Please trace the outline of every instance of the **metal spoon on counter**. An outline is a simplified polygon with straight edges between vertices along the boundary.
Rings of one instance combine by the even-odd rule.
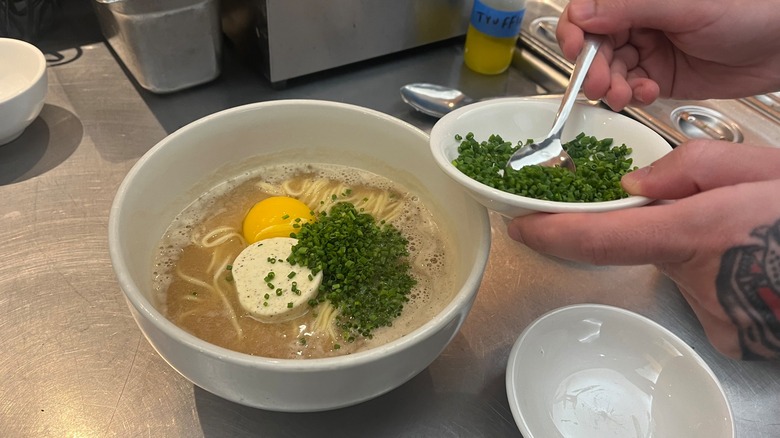
[[[475,99],[469,96],[457,89],[436,84],[428,83],[410,83],[400,88],[400,93],[403,101],[419,112],[438,118],[442,117],[446,114],[454,110],[475,102],[482,100],[492,99],[492,97],[481,99]],[[547,95],[532,96],[536,99],[561,99],[562,94],[549,94]],[[598,102],[590,101],[583,95],[579,95],[576,100],[595,104]]]
[[[418,111],[431,116],[439,118],[456,109],[475,102],[475,100],[456,89],[439,85],[427,83],[414,83],[401,86],[400,92],[402,100]]]

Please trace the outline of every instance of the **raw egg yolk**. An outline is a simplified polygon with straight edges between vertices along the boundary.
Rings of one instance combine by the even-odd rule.
[[[297,232],[301,224],[314,220],[311,210],[306,204],[294,198],[281,196],[275,196],[264,199],[253,206],[244,218],[243,225],[243,236],[249,244],[265,239],[275,237],[290,237],[291,233]]]

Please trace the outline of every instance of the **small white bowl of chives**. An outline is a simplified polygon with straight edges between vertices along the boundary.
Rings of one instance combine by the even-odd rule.
[[[575,175],[560,175],[563,179],[546,176],[536,181],[528,181],[537,177],[524,173],[504,179],[500,161],[512,151],[499,151],[501,142],[505,147],[517,147],[524,142],[545,138],[552,124],[559,102],[548,99],[520,98],[502,98],[472,104],[447,114],[434,125],[430,137],[430,145],[435,161],[444,172],[462,186],[478,201],[488,208],[508,217],[514,217],[537,212],[601,212],[639,206],[652,202],[649,198],[624,194],[619,198],[615,193],[615,186],[620,191],[619,176],[632,169],[649,165],[671,150],[670,144],[652,129],[627,116],[588,104],[576,104],[565,126],[561,141],[579,147],[581,143],[593,143],[603,149],[590,157],[588,165],[582,165]],[[605,164],[599,161],[604,153],[617,155],[617,164]],[[592,181],[594,173],[606,175],[602,181]],[[621,171],[606,168],[611,166],[624,167]],[[599,187],[602,183],[611,186],[605,189]]]

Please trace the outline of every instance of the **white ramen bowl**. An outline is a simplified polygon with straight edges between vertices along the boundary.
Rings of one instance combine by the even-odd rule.
[[[0,84],[0,145],[7,144],[19,137],[41,112],[47,91],[48,81],[46,70],[46,61],[42,52],[32,44],[20,40],[9,38],[0,38]]]
[[[644,197],[636,196],[604,202],[559,202],[536,199],[508,193],[488,186],[470,178],[457,169],[451,162],[458,157],[459,142],[455,138],[456,134],[464,137],[471,131],[477,141],[486,141],[492,133],[499,135],[505,140],[514,143],[531,139],[538,141],[544,138],[549,132],[560,102],[548,99],[520,98],[500,98],[468,105],[444,116],[433,127],[430,137],[430,147],[436,161],[443,171],[464,188],[476,199],[488,208],[508,217],[514,217],[537,212],[600,212],[644,205],[653,200]],[[616,147],[624,143],[632,149],[633,166],[645,167],[672,150],[670,144],[649,127],[618,113],[584,103],[576,103],[563,129],[562,142],[570,141],[582,132],[597,139],[612,138]]]
[[[573,438],[644,437],[732,438],[735,432],[732,414],[720,382],[700,356],[680,338],[648,318],[617,307],[593,304],[583,304],[559,308],[540,317],[525,329],[512,348],[507,368],[506,385],[511,411],[524,438],[568,437]]]
[[[152,346],[175,370],[199,387],[234,402],[269,410],[294,412],[327,410],[352,405],[375,397],[396,388],[426,368],[440,354],[456,334],[473,304],[489,255],[490,229],[487,211],[441,172],[429,154],[427,134],[402,121],[370,109],[333,102],[306,100],[280,100],[232,108],[195,121],[163,139],[139,160],[121,184],[111,209],[109,223],[109,248],[113,267],[134,319]],[[452,301],[437,315],[414,332],[382,346],[341,357],[314,359],[271,359],[239,353],[210,344],[184,331],[165,318],[152,303],[152,262],[159,240],[177,213],[214,184],[279,155],[302,163],[319,162],[356,166],[399,181],[444,215],[442,225],[457,237],[454,264],[454,289]]]

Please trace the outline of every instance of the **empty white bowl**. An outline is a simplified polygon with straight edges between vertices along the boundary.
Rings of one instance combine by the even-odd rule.
[[[463,107],[444,116],[432,127],[430,145],[435,160],[444,172],[465,188],[476,199],[488,208],[511,218],[535,212],[599,212],[643,205],[653,201],[647,198],[635,196],[606,202],[558,202],[542,200],[511,194],[480,183],[465,175],[451,163],[458,155],[458,147],[461,142],[455,139],[456,134],[464,137],[471,131],[479,142],[486,140],[493,134],[500,135],[504,140],[515,143],[529,139],[542,140],[548,133],[560,104],[557,100],[526,98],[504,98],[484,101]],[[650,164],[671,150],[670,144],[650,128],[621,114],[587,104],[577,103],[573,109],[564,128],[562,142],[570,141],[581,132],[599,139],[613,138],[615,145],[625,144],[633,150],[631,156],[634,166],[642,167]]]
[[[48,80],[46,72],[46,61],[42,52],[32,44],[20,40],[9,38],[0,38],[0,94],[0,145],[7,144],[19,137],[40,113],[44,103],[48,85]]]
[[[735,434],[731,410],[719,381],[708,366],[695,351],[671,332],[647,318],[626,310],[604,305],[584,304],[560,308],[543,315],[526,328],[511,350],[506,377],[507,392],[511,410],[524,438],[556,437],[579,438],[643,437],[730,438]]]
[[[280,100],[240,106],[204,117],[167,136],[137,162],[119,188],[110,212],[108,242],[113,267],[136,322],[153,347],[174,369],[201,388],[238,403],[268,410],[294,412],[327,410],[359,403],[394,389],[426,368],[454,337],[472,306],[487,262],[490,246],[490,227],[487,210],[439,171],[429,154],[427,134],[394,117],[365,108],[333,102],[306,100]],[[161,236],[177,214],[207,188],[268,161],[284,158],[300,163],[329,163],[355,166],[400,181],[442,213],[440,224],[456,236],[451,289],[437,289],[442,293],[452,292],[452,299],[446,307],[419,328],[401,338],[378,347],[344,356],[319,359],[275,359],[248,355],[213,345],[187,332],[168,320],[152,303],[153,258]]]

